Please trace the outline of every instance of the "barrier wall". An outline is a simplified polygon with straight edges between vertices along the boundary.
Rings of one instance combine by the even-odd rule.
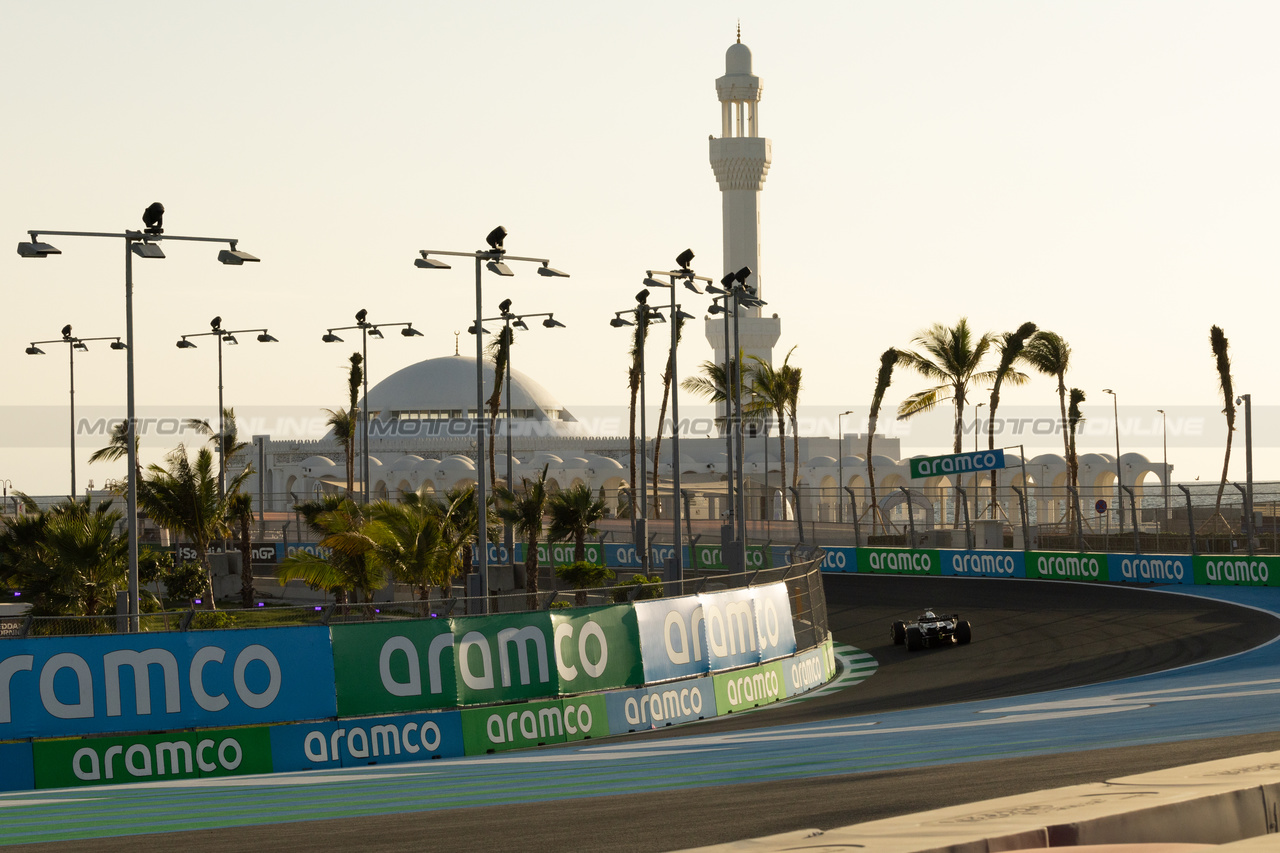
[[[354,766],[469,755],[625,733],[746,710],[814,689],[835,676],[831,639],[814,649],[798,650],[787,584],[778,582],[667,599],[543,612],[310,627],[3,640],[0,649],[0,790],[67,787]]]

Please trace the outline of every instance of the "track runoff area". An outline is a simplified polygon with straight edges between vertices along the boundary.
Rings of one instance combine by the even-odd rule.
[[[845,669],[835,683],[805,699],[703,723],[562,747],[410,765],[0,795],[0,843],[61,850],[232,849],[283,849],[305,844],[330,850],[523,849],[534,839],[546,849],[667,850],[748,838],[814,826],[827,828],[953,804],[1280,747],[1280,650],[1271,641],[1280,629],[1280,589],[1196,588],[1193,595],[1146,589],[1032,581],[832,575],[826,579],[830,622]],[[974,625],[972,645],[908,652],[890,639],[889,625],[927,609],[959,613]]]

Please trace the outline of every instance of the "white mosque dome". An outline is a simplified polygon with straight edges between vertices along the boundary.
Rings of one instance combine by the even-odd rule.
[[[747,45],[737,42],[729,47],[726,53],[726,74],[752,75],[752,54]]]
[[[377,412],[380,419],[430,419],[441,420],[470,417],[476,406],[476,371],[474,358],[454,355],[429,359],[402,368],[371,387],[368,396],[370,412]],[[513,419],[572,422],[577,421],[544,387],[527,375],[513,369],[511,373],[511,406]],[[493,390],[494,366],[485,361],[483,369],[483,392],[486,400]]]

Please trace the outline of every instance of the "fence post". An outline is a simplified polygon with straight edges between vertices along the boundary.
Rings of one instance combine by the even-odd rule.
[[[1134,554],[1140,554],[1141,552],[1136,510],[1136,499],[1132,488],[1122,485],[1121,488],[1130,498],[1132,524],[1134,533]],[[1123,515],[1123,505],[1119,508],[1121,516]]]
[[[961,498],[961,502],[964,512],[964,516],[966,540],[966,549],[971,550],[975,548],[971,526],[971,522],[967,498],[967,492],[963,487],[958,486],[954,487]],[[903,489],[904,493],[907,491]]]
[[[1243,502],[1242,519],[1243,519],[1242,532],[1245,536],[1247,541],[1247,551],[1249,556],[1254,556],[1255,552],[1254,545],[1251,513],[1248,501],[1248,495],[1246,489],[1236,482],[1231,484],[1241,493]]]
[[[860,546],[861,544],[860,526],[856,503],[856,496],[854,495],[853,488],[845,485],[844,489],[848,493],[851,505],[851,511],[855,534],[855,547]]]
[[[906,507],[908,519],[909,533],[909,538],[908,547],[912,548],[916,547],[916,532],[914,524],[914,518],[910,492],[906,487],[898,487],[903,494],[906,500]]]
[[[1072,499],[1072,503],[1073,513],[1075,517],[1077,532],[1077,550],[1083,552],[1085,549],[1083,531],[1082,512],[1078,490],[1073,486],[1067,487]]]
[[[1023,539],[1023,552],[1029,551],[1029,530],[1028,515],[1026,501],[1023,490],[1016,486],[1010,486],[1018,496],[1020,507],[1020,518],[1022,527]]]

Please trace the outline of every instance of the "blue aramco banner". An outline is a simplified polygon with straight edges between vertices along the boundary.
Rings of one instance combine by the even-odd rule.
[[[610,733],[616,734],[662,728],[674,724],[694,721],[716,715],[714,683],[709,676],[679,682],[630,690],[614,691],[605,694]]]
[[[795,635],[785,583],[779,582],[762,586],[668,599],[635,603],[645,681],[650,684],[772,660],[795,652]]]
[[[386,717],[369,717],[271,727],[270,736],[273,770],[277,772],[416,761],[437,757],[461,756],[463,747],[460,711],[455,711]]]
[[[1011,577],[1026,578],[1025,558],[1023,551],[999,550],[986,551],[954,550],[939,550],[943,576],[990,577],[1006,578]]]
[[[268,629],[8,640],[0,647],[0,740],[203,727],[234,726],[335,716],[334,671],[327,627]]]

